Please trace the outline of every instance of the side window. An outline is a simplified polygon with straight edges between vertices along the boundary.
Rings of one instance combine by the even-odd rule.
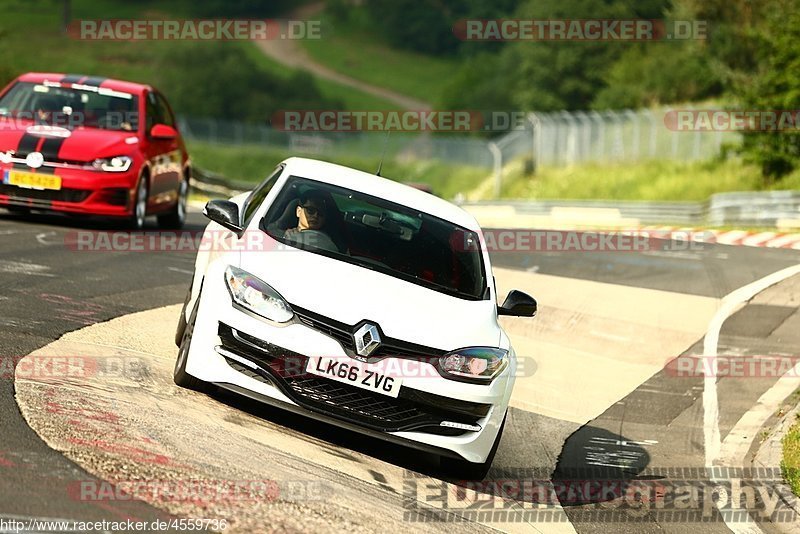
[[[174,117],[165,99],[161,94],[157,94],[158,107],[159,115],[159,119],[162,123],[175,128],[175,122]]]
[[[271,176],[270,176],[256,188],[248,198],[244,207],[244,211],[243,226],[247,226],[254,214],[259,208],[274,186],[283,171],[283,167],[281,166],[276,169]]]
[[[155,93],[151,92],[147,94],[146,107],[146,131],[148,135],[154,125],[160,121],[160,116]]]

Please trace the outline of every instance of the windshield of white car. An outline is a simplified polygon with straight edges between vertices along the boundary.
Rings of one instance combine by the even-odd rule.
[[[0,100],[0,118],[9,118],[72,129],[83,127],[135,132],[138,128],[138,98],[134,95],[103,88],[86,86],[85,88],[65,87],[53,84],[43,84],[28,82],[17,82]]]
[[[486,279],[478,235],[472,231],[440,218],[374,196],[312,180],[291,176],[261,222],[261,228],[274,238],[286,244],[396,277],[455,297],[472,300],[488,299]],[[303,228],[303,222],[311,225]]]

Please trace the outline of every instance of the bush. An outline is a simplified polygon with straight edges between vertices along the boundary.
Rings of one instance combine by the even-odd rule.
[[[800,98],[800,80],[796,74],[800,66],[800,9],[794,1],[774,0],[769,3],[769,10],[764,24],[760,29],[758,61],[759,68],[752,77],[742,79],[736,88],[741,89],[743,108],[756,110],[780,110],[797,111]],[[745,135],[742,150],[746,159],[759,165],[766,182],[773,182],[790,173],[800,162],[800,125],[794,124],[795,131],[785,132],[755,132]]]

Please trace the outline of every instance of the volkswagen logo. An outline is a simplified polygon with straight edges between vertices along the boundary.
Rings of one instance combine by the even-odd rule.
[[[35,169],[41,167],[44,162],[44,156],[39,152],[30,152],[26,157],[26,163],[30,168]]]
[[[354,339],[356,347],[356,353],[360,356],[364,358],[368,357],[371,354],[380,346],[381,340],[377,326],[369,323],[364,323],[354,334]]]

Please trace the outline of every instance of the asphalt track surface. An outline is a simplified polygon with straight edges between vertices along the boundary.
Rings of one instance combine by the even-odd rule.
[[[7,363],[55,340],[67,332],[130,313],[181,302],[186,294],[195,254],[184,252],[76,252],[63,244],[75,230],[102,231],[113,227],[102,224],[42,215],[23,217],[3,213],[0,219],[0,353],[6,366],[0,374],[0,517],[36,517],[93,520],[133,517],[144,520],[167,517],[165,513],[141,502],[96,503],[76,500],[69,491],[76,480],[89,480],[93,477],[49,447],[28,427],[15,402],[13,374],[8,373]],[[584,427],[521,410],[512,410],[513,425],[498,454],[501,465],[515,465],[522,469],[558,464],[555,477],[571,478],[571,469],[595,466],[587,451],[617,459],[624,452],[625,463],[610,463],[612,469],[645,473],[648,466],[702,466],[702,417],[676,422],[676,417],[698,403],[702,378],[666,379],[662,371]],[[674,252],[621,253],[497,253],[493,259],[496,266],[586,280],[719,298],[744,285],[800,261],[798,251],[706,245],[698,249]],[[747,305],[726,323],[720,341],[720,353],[755,354],[798,351],[800,322],[796,306],[768,303]],[[720,379],[721,429],[724,436],[774,380],[727,381]],[[354,448],[416,471],[435,472],[435,468],[403,452],[315,428],[308,424],[288,422],[289,417],[280,420],[344,450]],[[608,531],[609,525],[582,514],[589,504],[571,501],[563,504],[577,532]],[[612,528],[631,532],[691,529],[693,525],[662,521],[655,515],[639,523],[617,524]],[[187,230],[201,230],[206,222],[199,214],[190,214]],[[555,452],[536,447],[537,441],[565,442],[562,450]],[[720,521],[701,525],[703,531],[728,531]],[[504,460],[517,446],[526,448],[524,456]],[[258,409],[243,401],[241,409],[252,412]],[[797,291],[796,279],[785,282]],[[537,437],[525,433],[531,428],[537,429]]]

